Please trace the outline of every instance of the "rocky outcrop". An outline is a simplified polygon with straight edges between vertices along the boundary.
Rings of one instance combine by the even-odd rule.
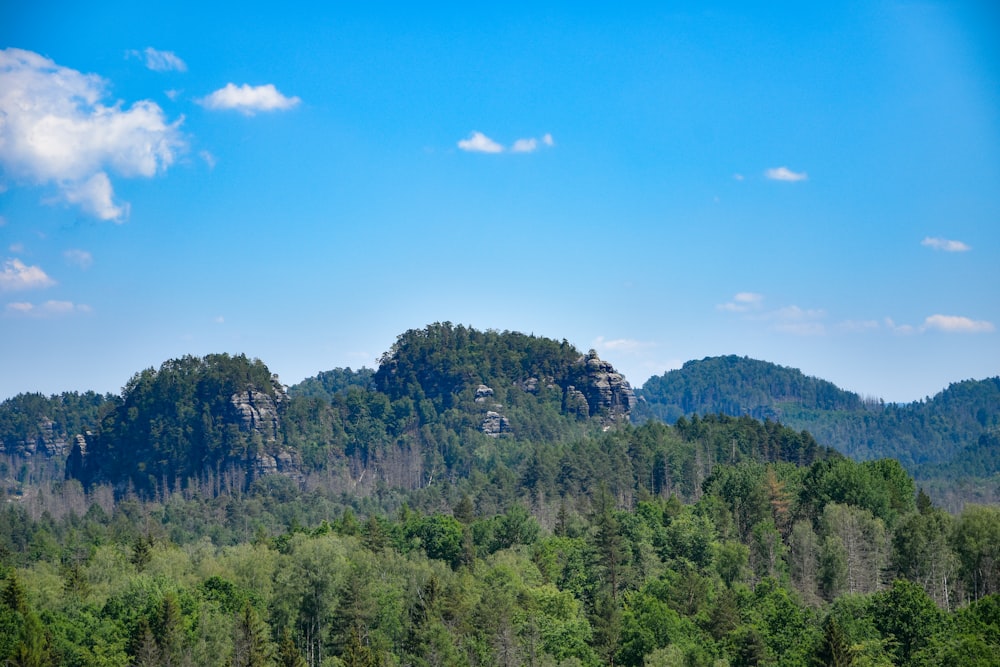
[[[299,477],[301,472],[293,454],[287,450],[283,449],[272,455],[265,452],[259,452],[251,458],[251,468],[255,477],[265,476],[264,475],[281,473],[295,477]]]
[[[585,394],[573,385],[568,385],[564,391],[563,404],[563,411],[570,414],[585,418],[589,417],[591,413],[591,409]]]
[[[631,411],[637,402],[634,392],[624,376],[616,371],[610,363],[600,359],[593,350],[580,360],[584,364],[586,381],[578,389],[584,393],[592,416],[599,416],[606,424],[623,423],[627,422]]]
[[[510,430],[510,422],[506,417],[494,411],[488,411],[485,416],[481,424],[481,431],[488,436],[496,438]]]
[[[483,403],[490,399],[492,399],[494,395],[494,390],[485,384],[480,384],[475,393],[475,403]]]
[[[279,412],[279,407],[282,400],[282,393],[276,393],[275,398],[254,388],[250,388],[232,395],[230,401],[237,415],[241,432],[259,435],[264,443],[270,443],[278,440],[281,426]]]
[[[65,456],[70,448],[67,434],[53,421],[47,417],[41,417],[32,435],[22,441],[6,441],[0,440],[0,453],[25,457],[41,456],[50,457]]]

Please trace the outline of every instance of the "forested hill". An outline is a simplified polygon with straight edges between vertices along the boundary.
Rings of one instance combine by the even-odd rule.
[[[501,506],[527,488],[548,497],[578,492],[602,481],[613,481],[621,497],[670,490],[692,497],[717,462],[784,461],[805,465],[831,455],[808,434],[747,418],[693,420],[674,429],[633,429],[628,419],[636,398],[624,377],[592,351],[583,353],[568,343],[512,332],[482,331],[440,322],[402,334],[381,360],[378,371],[341,369],[324,372],[287,390],[261,361],[223,354],[175,359],[136,374],[118,396],[96,400],[71,423],[81,429],[64,437],[72,448],[33,457],[19,437],[13,437],[6,477],[27,462],[49,462],[33,479],[51,482],[54,468],[87,487],[108,486],[118,496],[134,494],[148,498],[195,488],[206,497],[245,488],[275,473],[302,485],[310,480],[341,492],[366,495],[381,487],[406,494],[437,483],[490,485],[491,491],[478,490],[483,503]],[[0,405],[0,415],[19,416],[19,405],[39,402],[23,397]],[[9,489],[19,494],[24,488],[13,483]],[[49,419],[32,413],[29,419]]]
[[[966,460],[982,460],[981,438],[1000,427],[1000,377],[954,383],[931,399],[901,405],[866,399],[823,380],[806,376],[797,370],[744,357],[726,356],[688,362],[680,369],[650,379],[637,393],[641,400],[632,417],[636,420],[658,418],[671,423],[682,415],[720,413],[778,420],[792,428],[808,430],[822,443],[860,460],[892,456],[919,475],[921,465],[933,466],[939,473],[947,463],[950,471],[964,469]],[[973,468],[966,473],[985,474],[996,472]]]
[[[794,404],[804,409],[834,411],[862,411],[867,406],[857,394],[842,390],[830,382],[805,375],[800,370],[746,357],[730,355],[686,362],[683,367],[649,379],[637,393],[644,400],[635,412],[638,419],[657,418],[671,424],[682,415],[723,413],[738,416],[745,414],[760,419],[782,419],[784,405]]]

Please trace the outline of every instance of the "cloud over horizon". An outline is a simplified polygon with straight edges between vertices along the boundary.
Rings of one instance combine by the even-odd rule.
[[[0,51],[0,130],[0,166],[13,180],[36,185],[53,185],[60,191],[60,199],[75,205],[103,220],[122,221],[128,212],[128,204],[116,204],[108,170],[124,177],[151,177],[172,165],[178,152],[186,148],[178,127],[183,119],[168,124],[160,107],[152,101],[141,100],[124,110],[122,100],[106,107],[102,102],[107,84],[101,77],[64,67],[34,52],[13,48]]]
[[[987,333],[995,331],[995,327],[991,322],[985,321],[977,321],[967,317],[936,314],[926,318],[920,330],[935,330],[950,333]]]
[[[28,302],[15,302],[6,304],[6,311],[9,315],[25,317],[50,317],[68,315],[76,313],[84,314],[92,312],[91,306],[83,304],[78,304],[68,301],[49,300],[43,303],[35,304]]]
[[[296,96],[288,97],[284,95],[272,84],[253,86],[246,84],[238,86],[230,82],[224,87],[213,92],[199,101],[203,107],[213,110],[235,110],[250,117],[258,112],[285,111],[296,107],[302,100]]]

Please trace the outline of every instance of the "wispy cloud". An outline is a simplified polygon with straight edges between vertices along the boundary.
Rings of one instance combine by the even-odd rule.
[[[6,313],[9,315],[25,317],[35,317],[39,318],[63,316],[74,314],[87,314],[92,312],[91,306],[83,304],[77,304],[67,301],[50,300],[39,304],[35,304],[28,302],[15,302],[6,304]]]
[[[93,263],[93,258],[91,253],[85,250],[77,249],[72,249],[64,251],[63,255],[67,262],[84,270],[89,268]]]
[[[820,335],[826,333],[826,328],[822,321],[827,316],[823,309],[804,309],[796,305],[792,305],[769,309],[764,308],[765,295],[753,292],[739,292],[730,301],[716,306],[717,310],[744,315],[743,319],[767,322],[772,330],[797,335]]]
[[[210,170],[214,168],[217,164],[217,160],[215,156],[210,152],[206,150],[199,151],[199,158],[200,156]]]
[[[838,324],[836,328],[844,332],[857,333],[861,333],[879,330],[882,325],[876,320],[848,320]]]
[[[49,287],[56,284],[39,266],[27,266],[21,260],[14,258],[4,262],[3,267],[0,271],[0,291],[16,291]]]
[[[602,336],[598,336],[592,343],[593,350],[602,351],[634,352],[655,347],[656,343],[623,338],[613,339],[607,339]]]
[[[538,140],[534,138],[523,138],[515,141],[511,148],[511,151],[516,153],[521,152],[534,152],[538,146]]]
[[[279,92],[273,84],[268,84],[257,86],[246,84],[239,86],[229,82],[225,87],[215,91],[199,101],[204,107],[214,110],[235,110],[249,116],[259,112],[284,111],[296,107],[301,101],[299,97],[288,97]]]
[[[508,151],[512,153],[533,153],[543,146],[551,148],[555,146],[555,141],[550,133],[546,133],[540,138],[519,138],[507,149],[502,145],[479,131],[473,131],[468,138],[461,140],[457,142],[458,148],[464,151],[496,154]]]
[[[475,131],[466,139],[460,140],[457,145],[461,150],[471,152],[494,153],[500,153],[504,151],[503,146],[491,139],[481,132]]]
[[[935,237],[926,237],[921,241],[921,245],[945,252],[965,252],[971,250],[970,246],[958,240],[951,240]]]
[[[936,314],[927,317],[921,329],[924,330],[935,330],[950,333],[986,333],[995,331],[995,327],[991,322],[973,320],[967,317]]]
[[[766,315],[766,319],[772,320],[774,330],[795,335],[810,336],[826,334],[826,328],[822,320],[827,316],[823,309],[804,309],[796,305],[791,305],[772,311]]]
[[[715,306],[720,310],[732,312],[742,313],[760,309],[762,305],[764,298],[762,294],[751,292],[741,292],[734,295],[731,301]]]
[[[188,69],[185,62],[174,53],[170,51],[161,51],[152,47],[148,47],[141,51],[135,50],[127,51],[127,55],[131,57],[136,57],[144,61],[146,67],[152,71],[161,72],[173,71],[184,72]]]
[[[120,101],[108,107],[102,103],[107,85],[101,77],[64,67],[34,52],[13,48],[0,50],[0,126],[0,165],[14,180],[35,185],[56,185],[64,201],[77,205],[101,219],[120,221],[127,215],[128,206],[114,203],[113,189],[107,171],[112,171],[124,177],[150,177],[168,168],[186,145],[179,130],[182,119],[168,124],[159,105],[147,100],[139,101],[126,110]]]
[[[793,182],[804,181],[808,179],[808,174],[805,172],[794,172],[784,166],[780,167],[767,169],[765,175],[767,179],[788,182]]]

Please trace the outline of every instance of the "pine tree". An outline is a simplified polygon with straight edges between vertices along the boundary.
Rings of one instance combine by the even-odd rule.
[[[308,667],[307,663],[296,645],[288,627],[283,628],[277,652],[277,664],[281,667]]]
[[[246,600],[235,625],[233,656],[231,664],[235,667],[264,667],[271,664],[272,650],[267,638],[269,633],[266,625],[253,608],[250,602]]]
[[[855,663],[853,652],[846,636],[835,617],[830,615],[824,624],[824,636],[817,655],[814,660],[818,667],[849,667]]]

